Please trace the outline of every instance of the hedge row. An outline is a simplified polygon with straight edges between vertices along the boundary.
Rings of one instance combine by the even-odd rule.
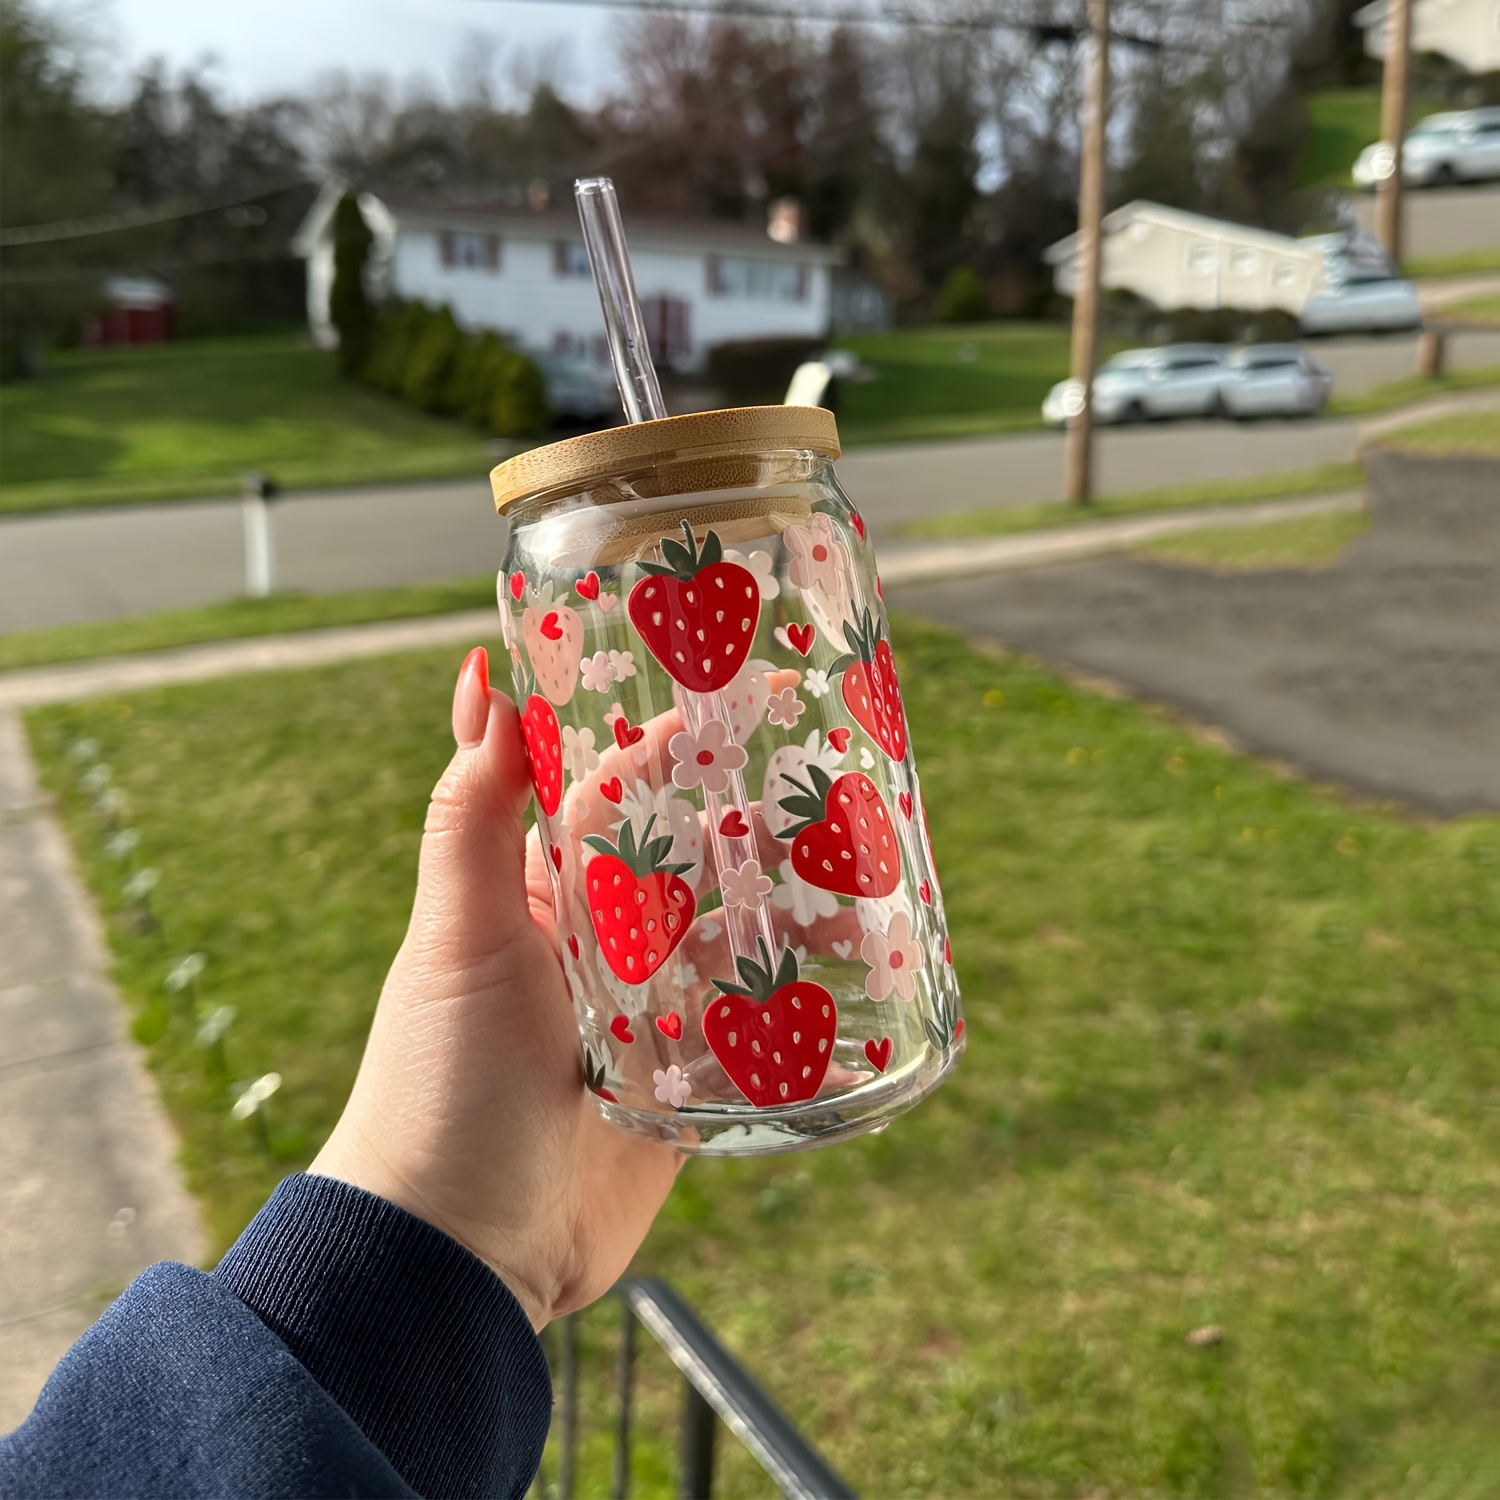
[[[535,364],[491,331],[475,337],[464,333],[446,305],[434,308],[422,302],[393,299],[386,301],[374,326],[361,378],[377,389],[402,398],[429,412],[457,417],[508,437],[530,437],[545,433],[550,421],[544,378]]]

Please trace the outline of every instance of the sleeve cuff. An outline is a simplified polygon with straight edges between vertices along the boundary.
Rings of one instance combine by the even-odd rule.
[[[212,1274],[262,1320],[420,1495],[525,1495],[540,1460],[550,1418],[551,1388],[545,1357],[529,1321],[508,1288],[481,1260],[442,1232],[387,1201],[334,1179],[299,1174],[283,1181]]]

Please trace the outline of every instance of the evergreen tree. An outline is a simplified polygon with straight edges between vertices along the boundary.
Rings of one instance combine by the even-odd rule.
[[[330,297],[330,318],[339,335],[339,358],[341,370],[348,377],[357,377],[362,371],[370,353],[374,322],[364,281],[364,272],[373,238],[353,192],[347,190],[337,203],[334,220],[334,274]]]

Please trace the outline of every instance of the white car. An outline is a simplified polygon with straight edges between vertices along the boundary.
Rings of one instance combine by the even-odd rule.
[[[1414,186],[1440,186],[1459,182],[1500,178],[1500,108],[1483,108],[1467,111],[1435,114],[1424,119],[1406,136],[1403,151],[1403,181]],[[1353,179],[1361,187],[1372,188],[1393,174],[1395,153],[1388,142],[1378,142],[1363,150],[1353,166]]]
[[[1093,385],[1094,421],[1102,424],[1181,416],[1204,416],[1218,414],[1220,386],[1227,373],[1224,346],[1215,344],[1184,344],[1122,352],[1105,363],[1095,375]],[[1082,410],[1083,392],[1078,382],[1067,380],[1053,387],[1042,405],[1044,420],[1061,427]]]
[[[1328,289],[1307,299],[1299,315],[1299,329],[1306,336],[1340,333],[1370,333],[1421,328],[1422,321],[1416,286],[1412,281],[1374,271],[1353,271],[1343,277],[1330,277]]]
[[[1238,350],[1229,361],[1229,374],[1220,387],[1224,413],[1237,419],[1276,416],[1317,416],[1322,412],[1332,387],[1333,375],[1329,367],[1295,344],[1260,344]]]

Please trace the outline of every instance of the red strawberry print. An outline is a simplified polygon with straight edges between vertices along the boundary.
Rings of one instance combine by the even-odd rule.
[[[581,598],[590,601],[596,601],[600,593],[600,581],[596,571],[591,570],[586,576],[575,584],[576,591]]]
[[[815,627],[809,623],[791,623],[786,628],[786,634],[791,645],[804,657],[809,654],[814,644],[816,635]]]
[[[680,1040],[683,1032],[683,1025],[681,1016],[675,1012],[669,1012],[665,1017],[656,1017],[655,1024],[661,1034],[672,1040]]]
[[[518,601],[521,599],[525,586],[524,573],[517,571],[510,574],[508,582],[512,598]]]
[[[828,743],[839,755],[843,755],[847,750],[851,739],[851,732],[847,726],[839,726],[829,731],[826,737]]]
[[[638,845],[633,826],[628,820],[621,828],[618,848],[602,835],[587,835],[583,841],[599,852],[585,869],[586,892],[591,919],[605,962],[617,977],[629,984],[642,984],[656,972],[684,937],[697,907],[690,887],[679,877],[692,867],[688,863],[668,863],[673,840],[670,834],[651,839],[655,816],[648,818]]]
[[[774,973],[765,939],[757,939],[762,963],[743,956],[736,965],[743,984],[714,980],[721,994],[706,1004],[702,1026],[707,1045],[740,1092],[757,1108],[796,1103],[813,1098],[821,1086],[832,1054],[837,1025],[837,1010],[831,993],[820,985],[800,980],[796,954],[785,945]]]
[[[833,780],[820,765],[807,765],[810,786],[783,772],[782,778],[796,790],[796,795],[782,799],[779,804],[793,819],[779,837],[791,840],[793,869],[805,880],[818,888],[855,897],[883,897],[895,891],[900,879],[899,855],[888,810],[873,782],[861,772],[852,772]]]
[[[623,714],[619,714],[612,722],[613,733],[618,747],[623,750],[639,742],[644,736],[644,728],[632,726]]]
[[[729,838],[743,838],[749,836],[750,828],[739,808],[731,808],[724,816],[720,824],[719,831],[722,836]]]
[[[953,962],[950,939],[945,934],[944,945],[944,958],[947,965],[951,967]]]
[[[623,798],[623,785],[619,776],[615,776],[601,783],[599,789],[602,796],[611,803],[616,805],[620,804]]]
[[[577,961],[580,957],[580,945],[576,934],[570,934],[567,940],[567,944],[572,957]]]
[[[544,814],[551,816],[559,810],[563,789],[563,773],[560,728],[555,710],[545,698],[531,690],[532,684],[527,682],[528,695],[520,718],[533,784],[539,805]]]
[[[615,1016],[610,1023],[610,1030],[617,1040],[626,1045],[633,1043],[635,1038],[630,1026],[630,1020],[625,1016],[621,1014]]]
[[[864,1049],[865,1056],[877,1071],[883,1073],[889,1064],[893,1048],[892,1038],[886,1037],[877,1042],[873,1039],[866,1041]]]
[[[851,509],[849,519],[862,541],[866,539],[866,529],[862,514],[856,509]]]
[[[829,672],[842,671],[842,695],[851,714],[893,761],[904,759],[907,746],[906,720],[889,643],[880,634],[867,608],[858,626],[846,623],[843,630],[851,652],[837,659],[829,668]]]
[[[682,521],[686,545],[669,538],[662,541],[663,564],[642,564],[645,575],[630,591],[627,608],[631,620],[655,659],[682,687],[701,693],[721,690],[733,680],[748,659],[759,617],[760,589],[750,569],[724,560],[718,534],[709,529],[700,551],[689,522]]]
[[[919,894],[920,898],[924,904],[931,905],[932,899],[931,887],[929,881],[924,878],[921,883],[919,889]]]

